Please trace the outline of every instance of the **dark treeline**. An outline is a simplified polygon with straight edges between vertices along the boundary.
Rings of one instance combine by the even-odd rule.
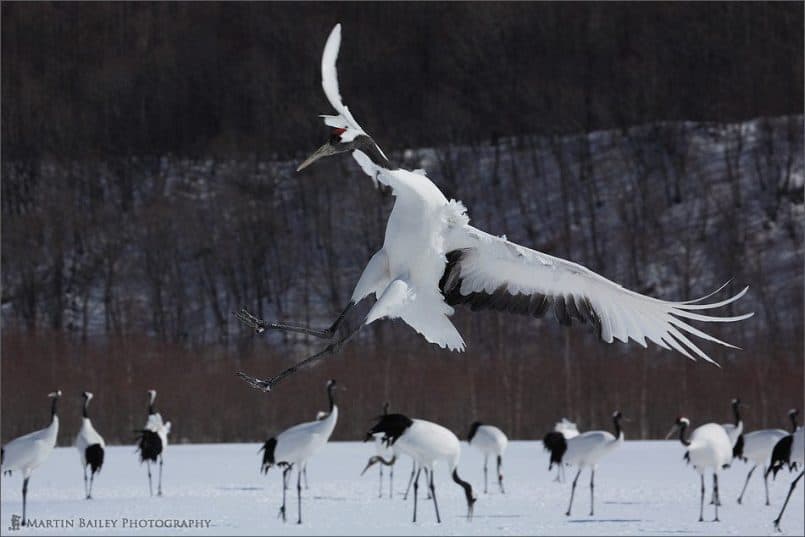
[[[501,135],[589,131],[661,119],[729,121],[802,112],[803,100],[803,6],[802,2],[612,3],[282,3],[266,2],[186,3],[182,2],[2,3],[2,145],[4,158],[75,157],[122,155],[245,155],[293,157],[322,138],[322,127],[314,115],[331,111],[320,89],[320,55],[325,38],[335,22],[343,22],[345,35],[339,64],[343,93],[358,118],[389,149],[486,140]]]

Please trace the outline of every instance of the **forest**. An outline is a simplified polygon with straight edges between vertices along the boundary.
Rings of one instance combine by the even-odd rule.
[[[386,400],[393,410],[443,423],[461,435],[475,419],[498,424],[513,438],[539,438],[563,415],[583,428],[606,427],[616,407],[632,418],[627,436],[657,439],[680,412],[704,420],[728,421],[731,397],[746,400],[748,427],[785,426],[785,412],[803,400],[803,7],[801,3],[713,3],[690,4],[486,3],[96,3],[2,3],[2,439],[39,427],[47,418],[49,390],[64,389],[62,441],[69,442],[78,422],[81,390],[94,391],[93,417],[109,442],[130,443],[146,416],[146,389],[158,389],[157,406],[173,424],[174,441],[256,441],[325,408],[324,381],[333,376],[345,387],[336,439],[359,439]],[[650,346],[601,343],[586,326],[561,327],[557,322],[459,310],[454,318],[469,347],[460,356],[429,345],[400,321],[376,322],[338,356],[297,375],[269,395],[250,390],[234,372],[269,375],[319,348],[320,341],[293,335],[256,336],[231,314],[244,306],[261,316],[327,326],[347,301],[363,266],[380,246],[393,197],[366,177],[348,156],[329,159],[298,175],[294,169],[327,135],[316,114],[330,112],[321,90],[319,64],[324,38],[336,20],[345,26],[339,69],[342,94],[353,112],[394,160],[409,169],[423,168],[448,197],[463,200],[475,225],[533,248],[577,261],[635,291],[673,300],[698,298],[728,282],[724,296],[748,285],[751,291],[727,313],[756,312],[748,322],[712,328],[714,333],[742,350],[707,346],[720,368]]]

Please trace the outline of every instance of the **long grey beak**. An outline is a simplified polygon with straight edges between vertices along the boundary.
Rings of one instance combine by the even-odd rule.
[[[374,457],[373,457],[368,460],[367,464],[363,470],[360,475],[363,476],[368,469],[376,463],[378,462],[376,458]]]
[[[675,424],[670,430],[666,436],[665,435],[665,440],[669,440],[677,431],[678,429],[678,425]]]
[[[312,154],[303,162],[299,165],[296,171],[299,172],[311,165],[312,163],[321,158],[335,154],[337,152],[333,146],[328,143],[323,145]]]

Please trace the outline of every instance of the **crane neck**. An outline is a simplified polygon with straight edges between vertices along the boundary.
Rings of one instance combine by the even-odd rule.
[[[679,431],[679,437],[680,441],[683,445],[688,446],[690,445],[690,441],[686,436],[686,431],[688,427],[689,426],[685,423],[684,423],[680,426]]]
[[[51,406],[51,416],[52,420],[54,420],[58,421],[58,415],[57,406],[59,398],[60,397],[55,397],[52,399]]]
[[[388,170],[394,170],[399,168],[392,164],[379,148],[372,138],[367,135],[359,135],[353,140],[351,149],[355,150],[359,150],[365,154],[378,167]]]
[[[89,400],[85,398],[83,403],[82,410],[82,417],[85,418],[89,418],[88,412],[88,408]]]
[[[739,404],[740,403],[736,402],[732,404],[732,405],[734,416],[734,423],[736,427],[738,426],[741,420],[740,412],[739,408]]]
[[[620,438],[620,437],[623,433],[622,429],[620,425],[620,416],[615,416],[614,418],[613,416],[614,433],[616,438]]]
[[[789,415],[791,423],[791,432],[792,434],[796,432],[798,424],[797,421],[797,413],[792,411]]]
[[[332,415],[333,410],[335,406],[334,391],[335,387],[333,384],[329,384],[327,387],[328,398],[329,402],[329,410]]]

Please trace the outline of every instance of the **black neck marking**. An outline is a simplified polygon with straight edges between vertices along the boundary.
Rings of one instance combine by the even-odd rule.
[[[335,383],[328,383],[327,390],[329,402],[329,407],[331,414],[333,410],[335,405],[334,396]]]
[[[613,418],[613,422],[615,434],[616,439],[617,438],[621,435],[622,431],[620,424],[621,416],[620,414],[616,414]]]
[[[484,424],[478,421],[476,421],[471,424],[468,435],[467,442],[471,442],[473,438],[476,434],[479,427]]]
[[[472,507],[476,500],[474,493],[470,484],[460,478],[457,472],[457,469],[453,469],[452,476],[453,481],[459,485],[464,489],[465,495],[466,500],[468,508],[468,516],[470,516],[472,512]]]
[[[382,168],[390,170],[397,169],[399,168],[392,164],[383,154],[372,138],[367,135],[358,135],[350,144],[352,150],[359,150],[366,154],[373,163]]]
[[[83,404],[82,413],[83,418],[89,418],[88,412],[88,408],[89,400],[85,396]]]
[[[60,397],[54,397],[52,398],[51,409],[51,418],[57,417],[57,405],[59,398]]]
[[[733,401],[732,406],[733,411],[734,415],[734,423],[736,427],[738,426],[741,420],[739,407],[740,405],[740,400],[737,399]]]
[[[150,403],[149,404],[148,413],[149,415],[153,415],[157,413],[156,407],[155,406],[153,402],[152,402]]]
[[[797,411],[792,411],[789,413],[789,417],[791,422],[791,434],[795,433],[798,425],[798,422],[797,417],[799,412]]]
[[[681,443],[686,446],[690,446],[690,441],[685,437],[685,433],[688,426],[688,424],[684,422],[680,425],[680,427],[679,438]]]
[[[384,403],[383,408],[383,415],[388,415],[388,411],[390,404],[388,401]]]

